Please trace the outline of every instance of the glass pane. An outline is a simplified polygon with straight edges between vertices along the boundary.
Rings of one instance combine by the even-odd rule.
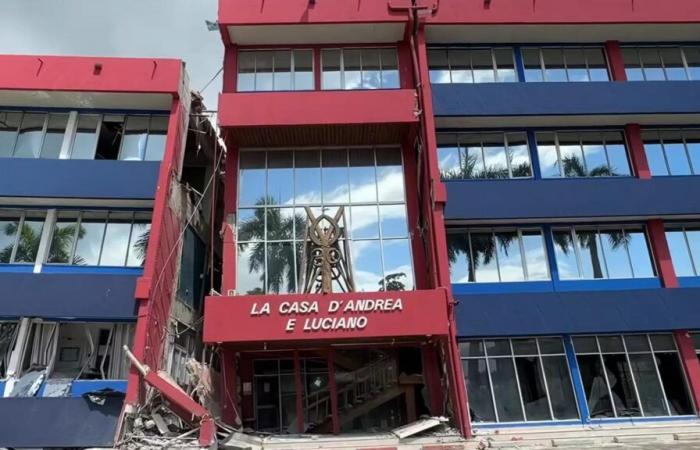
[[[42,158],[46,158],[57,159],[59,156],[64,137],[68,119],[68,114],[51,114],[50,113],[46,132],[42,146],[41,155]]]
[[[669,248],[675,273],[678,276],[695,276],[696,274],[691,259],[690,253],[685,238],[685,233],[681,230],[667,230],[665,234]]]
[[[520,385],[520,389],[527,420],[550,420],[551,416],[539,358],[535,357],[518,357],[515,359]]]
[[[507,339],[494,339],[492,340],[485,340],[485,346],[487,355],[492,356],[508,356],[512,355],[512,351],[510,345],[510,341]]]
[[[384,263],[385,283],[381,285],[380,290],[414,290],[414,285],[413,274],[411,262],[410,242],[406,239],[383,240]]]
[[[394,88],[399,88],[400,86],[398,65],[397,56],[397,50],[392,48],[392,49],[380,49],[381,63],[381,85],[383,89]]]
[[[484,356],[484,352],[483,343],[481,340],[470,340],[470,341],[459,342],[460,352],[460,356],[465,357]]]
[[[131,234],[127,262],[127,266],[134,267],[143,267],[146,257],[151,224],[149,223],[134,223]]]
[[[616,230],[600,230],[600,237],[607,266],[609,278],[632,278],[632,273],[630,263],[626,248],[626,243],[628,236],[624,231],[615,229]]]
[[[293,243],[289,242],[283,243],[267,243],[267,293],[282,294],[295,292],[295,270],[294,272],[295,257]]]
[[[266,208],[266,236],[267,240],[291,240],[294,236],[294,227],[295,223],[294,216],[294,208]]]
[[[508,155],[512,173],[512,177],[528,177],[532,176],[531,165],[527,141],[527,137],[525,133],[510,133],[506,135],[508,144]]]
[[[521,50],[525,72],[525,82],[539,82],[544,81],[541,65],[540,56],[540,50],[537,48],[527,48]]]
[[[292,204],[294,197],[294,172],[293,167],[294,159],[294,155],[292,151],[269,151],[267,154],[267,162],[268,166],[267,179],[266,203],[276,205]]]
[[[391,148],[393,149],[377,149],[376,153],[377,173],[377,181],[378,201],[383,202],[393,201],[402,203],[405,199],[404,190],[404,180],[401,154],[399,149]]]
[[[660,142],[658,131],[642,131],[642,138],[644,142],[645,153],[650,170],[652,176],[664,176],[669,174],[664,154],[663,147]]]
[[[382,238],[391,238],[408,237],[408,229],[406,211],[406,206],[402,204],[402,205],[379,205],[379,211],[381,223]]]
[[[579,417],[567,363],[565,356],[544,356],[542,361],[554,417],[555,420],[574,419]]]
[[[669,334],[651,334],[649,336],[653,350],[658,352],[659,351],[676,351],[676,347],[675,342],[673,335]]]
[[[493,235],[489,232],[483,233],[470,233],[471,239],[472,257],[474,262],[475,276],[475,281],[480,282],[498,282],[499,278],[496,257],[496,244]]]
[[[497,48],[493,50],[496,62],[498,81],[501,82],[518,82],[514,66],[513,48]]]
[[[104,266],[124,266],[126,262],[126,258],[128,250],[131,227],[131,220],[125,221],[117,221],[111,218],[107,224],[102,252],[100,259],[99,265]]]
[[[606,417],[615,417],[611,399],[606,380],[606,376],[603,371],[603,365],[599,355],[577,355],[577,360],[580,370],[587,403],[591,418]],[[616,405],[622,407],[621,401],[615,401]],[[617,384],[616,377],[610,380]],[[608,375],[613,374],[608,371]],[[614,396],[617,400],[617,395]]]
[[[700,175],[700,130],[696,129],[689,130],[684,130],[684,136],[687,150],[690,158],[693,171],[694,175]]]
[[[576,354],[584,353],[596,353],[599,351],[597,341],[594,336],[585,336],[581,337],[574,337],[572,338]]]
[[[644,416],[657,416],[668,415],[664,400],[660,382],[656,372],[652,354],[630,354],[629,357],[632,370],[636,382],[641,404],[644,411]]]
[[[351,242],[352,266],[356,290],[362,292],[376,292],[378,289],[383,278],[380,248],[380,241],[375,240],[369,241],[355,241]]]
[[[528,280],[545,280],[549,279],[548,264],[542,233],[538,230],[523,230],[522,235],[523,245],[527,267]]]
[[[541,354],[564,354],[564,349],[562,339],[558,338],[538,338],[539,345]]]
[[[603,356],[605,367],[618,416],[641,416],[641,413],[635,392],[630,369],[624,354],[608,354]]]
[[[676,47],[670,48],[661,48],[660,51],[661,57],[664,65],[666,77],[669,80],[686,80],[688,79],[682,59],[680,48]]]
[[[322,72],[322,89],[326,90],[341,89],[340,53],[340,49],[321,50]]]
[[[343,49],[344,77],[344,84],[343,89],[349,90],[350,89],[362,89],[361,64],[361,49]]]
[[[149,118],[145,116],[129,116],[127,119],[119,159],[124,160],[134,161],[142,160],[145,154],[146,143],[148,135]]]
[[[25,113],[22,119],[22,123],[18,135],[14,153],[14,157],[27,158],[37,158],[40,154],[43,136],[43,130],[46,114],[36,113]]]
[[[265,175],[265,168],[266,156],[265,152],[256,151],[252,152],[240,152],[240,159],[239,182],[239,206],[250,205],[260,205],[265,204],[266,200]]]
[[[646,335],[628,335],[624,337],[625,345],[628,352],[649,352],[651,351],[648,340]]]
[[[555,246],[555,256],[560,279],[575,279],[580,278],[576,256],[575,249],[570,230],[568,229],[562,229],[560,230],[553,230],[553,238]]]
[[[25,218],[21,228],[19,239],[14,260],[15,263],[35,263],[44,223],[44,219]]]
[[[471,420],[475,422],[495,422],[496,420],[494,412],[490,386],[485,359],[462,360],[466,379],[466,383],[469,400],[469,410]]]
[[[274,56],[272,51],[261,51],[256,53],[256,64],[255,91],[272,91],[273,87],[273,70]]]
[[[485,49],[483,50],[475,50],[471,51],[471,59],[473,75],[475,83],[480,83],[495,82],[495,76],[491,51],[490,49]]]
[[[460,169],[460,153],[458,145],[456,143],[450,144],[445,143],[438,146],[438,161],[442,179],[446,180],[455,179],[461,179],[462,175]],[[439,136],[437,140],[441,140]]]
[[[581,134],[585,165],[587,170],[587,175],[592,176],[608,176],[612,175],[608,165],[605,148],[603,144],[603,139],[600,132],[583,132]]]
[[[262,242],[250,244],[238,244],[237,273],[237,292],[240,294],[257,295],[264,294],[264,280],[265,250],[265,244]]]
[[[577,229],[576,234],[579,247],[579,251],[581,263],[581,268],[584,278],[593,279],[607,278],[608,274],[603,253],[601,244],[597,232],[593,230],[587,230]]]
[[[694,414],[694,412],[682,366],[678,354],[674,353],[656,353],[654,356],[656,359],[660,376],[668,401],[671,415],[689,415]]]
[[[375,239],[379,238],[379,223],[377,205],[372,205],[370,206],[353,206],[351,209],[351,231],[352,239]]]
[[[47,263],[54,263],[69,264],[71,261],[71,254],[75,240],[77,221],[75,218],[59,218],[56,222],[53,230],[49,254],[47,258]]]
[[[558,135],[561,163],[566,177],[582,177],[587,175],[587,172],[583,158],[580,140],[580,134],[576,132],[561,132],[556,134]]]
[[[584,50],[588,65],[589,74],[591,81],[609,81],[609,78],[605,56],[602,49],[598,48],[590,48]]]
[[[273,86],[274,91],[288,91],[292,89],[291,64],[291,51],[287,50],[278,50],[273,52],[274,63]]]
[[[100,248],[101,250],[105,226],[105,219],[82,219],[78,236],[78,241],[72,263],[78,265],[97,266],[99,262]]]
[[[631,175],[624,138],[621,132],[613,131],[603,133],[605,140],[607,155],[608,155],[610,175],[615,176],[627,176]]]
[[[0,111],[0,157],[8,157],[12,155],[19,126],[21,121],[22,113]]]
[[[535,338],[529,338],[525,339],[512,339],[513,351],[515,355],[534,356],[538,354],[537,342]]]
[[[381,76],[380,71],[381,67],[380,62],[379,49],[361,49],[362,67],[362,89],[377,89],[381,87]]]
[[[354,148],[349,150],[350,168],[350,195],[352,203],[377,202],[377,185],[375,177],[375,170],[374,151],[371,149],[364,149]]]
[[[450,267],[450,278],[452,283],[463,283],[475,281],[474,274],[471,266],[471,262],[469,254],[469,242],[467,233],[447,233],[448,256]]]
[[[238,214],[237,237],[239,242],[258,240],[263,240],[265,233],[264,229],[265,225],[265,208],[257,208],[255,209],[239,209]]]
[[[647,240],[644,232],[640,230],[627,230],[626,234],[627,240],[627,245],[631,260],[633,261],[634,278],[649,277],[654,277],[655,275],[650,252],[648,246]]]
[[[323,202],[326,204],[345,204],[349,203],[349,183],[348,160],[348,155],[346,149],[335,149],[331,150],[322,150],[322,190]]]
[[[659,54],[658,49],[654,48],[639,48],[639,54],[643,67],[644,76],[647,81],[665,80],[664,72],[662,66]]]
[[[564,63],[563,53],[562,49],[556,49],[546,48],[542,50],[542,55],[545,67],[545,80],[549,82],[563,82],[567,81],[567,76]]]
[[[485,178],[484,162],[481,144],[481,135],[466,135],[459,138],[463,153],[462,162],[462,176],[465,178]]]
[[[643,72],[641,66],[637,49],[631,48],[623,48],[622,52],[625,69],[626,77],[628,81],[640,81],[644,80]]]
[[[144,160],[149,161],[161,161],[163,157],[166,142],[168,123],[168,116],[152,116],[150,120],[150,125]]]
[[[660,133],[663,144],[665,154],[671,175],[690,175],[691,173],[689,161],[686,153],[684,144],[681,133],[680,131],[661,131]]]
[[[256,52],[249,52],[239,52],[237,64],[238,70],[237,87],[237,91],[242,92],[255,90],[255,56]]]
[[[601,352],[603,353],[624,352],[625,350],[623,342],[621,336],[599,336],[598,340],[600,347]]]
[[[295,200],[297,204],[317,204],[321,202],[321,181],[320,152],[317,150],[294,151],[295,162],[294,179]]]
[[[567,69],[568,80],[572,82],[585,82],[590,81],[586,65],[585,55],[583,49],[579,48],[568,48],[563,50]]]
[[[451,82],[456,83],[474,83],[471,67],[471,51],[467,50],[451,49],[449,52],[449,61],[451,78]]]
[[[3,217],[0,220],[0,263],[9,263],[11,260],[12,252],[15,244],[18,228],[19,230],[19,219]]]
[[[506,153],[504,145],[504,134],[485,134],[482,139],[485,168],[485,178],[509,178]]]
[[[499,418],[500,422],[520,421],[524,420],[517,386],[515,376],[515,371],[513,365],[513,361],[509,358],[490,358],[489,363],[494,395]]]
[[[700,47],[696,46],[691,47],[684,47],[683,50],[686,60],[690,77],[690,79],[696,81],[700,80]]]
[[[686,228],[686,238],[688,242],[691,254],[696,268],[700,268],[700,229],[695,227],[691,228]]]
[[[499,266],[500,278],[501,281],[524,281],[525,279],[520,248],[520,244],[517,232],[514,231],[510,232],[496,232],[496,240],[497,254]]]
[[[294,66],[294,90],[314,90],[313,58],[312,50],[293,50]]]
[[[544,132],[542,133],[536,133],[537,148],[541,174],[543,178],[547,178],[560,177],[561,175],[559,162],[555,142],[555,133]]]
[[[443,49],[428,49],[429,72],[430,82],[436,84],[451,83],[448,62],[448,57],[447,50]]]

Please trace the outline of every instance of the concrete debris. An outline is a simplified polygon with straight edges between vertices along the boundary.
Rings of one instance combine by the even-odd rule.
[[[34,397],[39,390],[46,375],[46,369],[40,370],[33,370],[23,374],[14,386],[12,391],[9,395],[9,397]]]
[[[401,439],[414,435],[433,428],[445,423],[449,422],[449,419],[445,417],[426,417],[421,419],[394,429],[390,431]]]
[[[69,396],[73,380],[69,378],[61,378],[57,379],[48,379],[44,384],[43,397],[65,397]]]

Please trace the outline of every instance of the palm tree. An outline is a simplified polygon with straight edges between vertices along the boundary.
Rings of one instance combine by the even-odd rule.
[[[590,169],[587,173],[582,162],[578,156],[568,155],[562,159],[562,166],[564,169],[564,173],[566,177],[584,177],[589,176],[593,177],[606,176],[618,176],[610,166],[606,165],[601,165],[592,169]]]
[[[73,246],[77,224],[64,227],[56,227],[53,233],[48,257],[47,261],[51,263],[65,263],[83,265],[85,260],[80,255],[75,255],[73,261],[70,261],[70,256]],[[82,239],[85,234],[85,230],[82,224],[78,230],[78,240]]]
[[[483,171],[478,165],[479,159],[474,155],[468,155],[463,164],[459,169],[455,169],[447,171],[443,171],[441,175],[443,180],[447,181],[451,180],[472,179],[504,179],[509,178],[508,168],[496,165],[486,166]],[[515,165],[513,163],[513,157],[511,153],[507,153],[513,177],[527,177],[531,175],[531,168],[529,163],[522,163]]]
[[[32,262],[35,260],[41,238],[41,231],[37,234],[32,227],[25,223],[21,227],[19,240],[15,254],[15,261],[20,262]],[[19,221],[11,222],[6,224],[3,231],[10,238],[15,237],[19,227]],[[12,243],[0,251],[0,261],[10,261],[14,243]]]
[[[400,279],[406,278],[406,274],[402,272],[395,273],[389,274],[377,283],[380,285],[379,292],[388,291],[405,291],[406,289],[404,282]]]
[[[448,234],[447,240],[448,246],[448,259],[451,265],[455,263],[460,253],[465,254],[467,258],[468,274],[468,281],[472,282],[476,281],[476,270],[481,262],[486,265],[490,264],[495,257],[499,245],[502,252],[507,255],[510,247],[513,242],[518,236],[514,233],[496,233],[495,240],[491,234],[489,239],[471,239],[471,257],[470,254],[470,241],[468,233],[456,233],[454,234]]]
[[[604,278],[603,267],[599,254],[598,245],[598,230],[591,230],[589,231],[577,231],[576,234],[581,251],[588,250],[590,257],[592,268],[593,277],[597,279]],[[611,248],[615,249],[628,246],[630,239],[630,235],[623,230],[606,230],[607,237]],[[554,244],[558,245],[562,252],[566,255],[574,251],[574,244],[571,233],[567,232],[563,233],[553,233]]]

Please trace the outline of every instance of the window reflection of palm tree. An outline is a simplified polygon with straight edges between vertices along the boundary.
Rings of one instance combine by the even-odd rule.
[[[448,258],[451,265],[455,263],[459,255],[463,253],[467,256],[468,274],[468,281],[476,281],[476,270],[481,262],[485,265],[489,265],[494,258],[497,250],[497,243],[505,255],[508,255],[508,250],[518,235],[514,233],[497,233],[494,241],[492,234],[489,239],[472,239],[471,246],[472,257],[470,257],[470,245],[467,233],[458,233],[456,234],[448,234]]]
[[[474,179],[500,179],[509,178],[508,168],[497,165],[486,166],[483,170],[479,162],[479,158],[473,155],[468,155],[463,165],[459,168],[442,172],[442,180]],[[510,153],[508,156],[511,167],[512,177],[527,177],[531,175],[530,163],[513,164],[513,158]]]
[[[77,254],[73,256],[73,261],[70,261],[70,256],[73,246],[77,224],[64,227],[55,228],[52,237],[48,258],[47,262],[66,263],[80,265],[85,265],[85,261],[83,257]],[[85,228],[81,225],[78,231],[78,240],[82,239],[85,234]]]
[[[402,272],[396,272],[398,273],[387,274],[383,279],[378,282],[379,286],[379,292],[388,291],[405,291],[406,289],[405,283],[400,279],[406,278],[406,274]]]
[[[36,257],[41,237],[41,228],[37,234],[35,229],[24,223],[20,230],[20,234],[15,256],[15,261],[22,262],[32,262]],[[16,236],[19,226],[19,222],[11,222],[6,224],[3,230],[4,234],[11,238]],[[0,251],[0,261],[10,261],[11,256],[14,245],[14,242],[12,242]]]
[[[265,214],[266,208],[256,208],[252,217],[242,222],[239,227],[238,234],[249,236],[249,240],[259,241],[257,242],[239,244],[239,252],[250,250],[250,256],[248,262],[249,273],[261,271],[260,280],[264,285],[265,279],[265,241],[290,241],[294,235],[294,230],[303,230],[305,226],[305,218],[297,213],[290,217],[283,216],[280,208],[267,208],[267,236],[265,236]],[[268,245],[267,286],[267,292],[277,293],[281,291],[295,292],[294,262],[296,255],[296,250],[292,242]],[[262,197],[255,202],[256,207],[274,203],[274,199]],[[246,293],[250,294],[259,294],[264,292],[257,288]]]

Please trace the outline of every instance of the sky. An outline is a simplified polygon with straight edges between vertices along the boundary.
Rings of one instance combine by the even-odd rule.
[[[185,60],[192,90],[201,90],[221,67],[223,62],[223,46],[218,31],[208,31],[204,20],[217,21],[217,0],[0,0],[0,54],[25,54],[179,58]],[[209,110],[216,110],[217,94],[221,89],[221,74],[204,92],[205,104]]]

